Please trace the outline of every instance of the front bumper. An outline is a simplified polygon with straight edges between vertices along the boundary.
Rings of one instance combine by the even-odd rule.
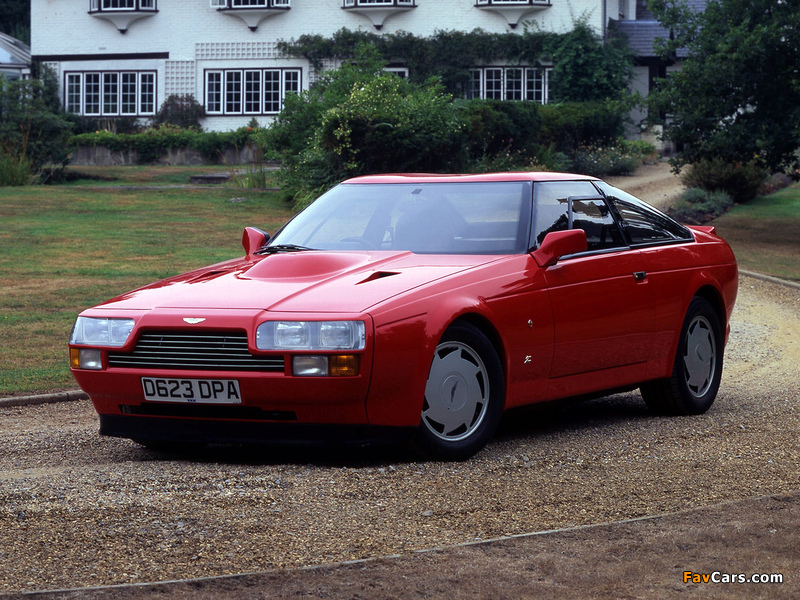
[[[417,428],[381,426],[311,424],[256,421],[233,421],[134,415],[106,415],[100,414],[100,435],[128,438],[144,444],[157,442],[246,445],[332,445],[345,447],[396,443],[411,439]]]

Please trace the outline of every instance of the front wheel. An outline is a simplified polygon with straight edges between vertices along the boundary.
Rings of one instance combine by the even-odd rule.
[[[700,414],[707,411],[715,400],[721,381],[724,345],[723,332],[719,319],[711,304],[705,298],[695,297],[690,304],[682,326],[678,348],[671,377],[666,379],[649,382],[640,388],[644,400],[653,411],[663,414],[680,415]]]
[[[501,364],[493,345],[479,329],[467,323],[457,323],[448,328],[435,350],[426,386],[421,419],[416,438],[416,444],[427,456],[450,460],[465,460],[483,448],[496,429],[503,409],[505,392]]]

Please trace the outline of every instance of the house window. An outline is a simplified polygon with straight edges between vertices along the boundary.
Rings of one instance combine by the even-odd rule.
[[[222,72],[215,71],[206,73],[206,110],[210,113],[222,113]]]
[[[520,68],[510,68],[505,70],[505,100],[523,100],[523,75],[524,69]]]
[[[67,112],[79,114],[82,112],[82,84],[80,74],[69,74],[66,78],[65,94],[66,96],[65,106]]]
[[[64,104],[67,111],[72,113],[89,116],[138,116],[153,115],[155,111],[155,72],[118,71],[107,71],[105,72],[69,72],[65,74],[65,95]]]
[[[533,101],[545,105],[549,100],[549,80],[552,69],[537,67],[485,67],[471,70],[471,79],[464,95],[469,99],[474,98],[504,100],[520,100]]]
[[[530,68],[526,70],[526,100],[533,101],[542,104],[546,104],[549,99],[549,81],[552,70],[551,68]]]
[[[156,0],[90,0],[90,12],[105,11],[132,11],[141,10],[156,11]]]
[[[103,73],[103,115],[115,115],[119,113],[119,73]]]
[[[226,113],[241,113],[242,95],[241,97],[242,87],[242,71],[225,71],[225,102],[224,104]]]
[[[301,92],[301,69],[250,69],[244,70],[205,71],[205,106],[207,114],[224,114],[228,115],[241,114],[274,114],[280,111],[287,94]]]
[[[250,70],[244,72],[245,78],[245,85],[244,89],[245,101],[244,111],[248,114],[259,114],[261,110],[260,102],[261,98],[262,78],[262,72],[258,70]]]
[[[343,0],[343,8],[360,7],[372,7],[395,6],[414,6],[416,0]]]
[[[485,98],[490,99],[503,100],[503,95],[502,89],[503,87],[503,69],[491,68],[493,69],[485,69]]]
[[[100,73],[85,73],[85,105],[84,114],[89,115],[101,115],[100,104],[101,95],[100,90]]]
[[[139,74],[139,98],[140,102],[139,113],[147,115],[156,114],[155,72],[143,72]]]
[[[216,8],[240,9],[255,8],[291,8],[291,0],[210,0],[211,7]]]

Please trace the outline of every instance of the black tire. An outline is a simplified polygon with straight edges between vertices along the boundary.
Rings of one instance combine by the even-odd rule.
[[[446,330],[435,351],[426,388],[420,424],[415,439],[415,445],[426,457],[447,460],[464,460],[472,456],[484,447],[497,428],[504,407],[505,391],[502,366],[495,348],[484,334],[476,327],[467,323],[455,323]]]
[[[642,397],[650,409],[659,414],[674,415],[691,415],[705,413],[714,402],[720,385],[723,364],[724,342],[722,327],[718,316],[709,301],[700,297],[693,297],[683,322],[671,377],[646,383],[640,387]]]

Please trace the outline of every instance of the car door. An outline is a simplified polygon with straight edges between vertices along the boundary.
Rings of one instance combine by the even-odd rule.
[[[539,182],[535,184],[533,245],[538,246],[548,232],[572,228],[584,230],[587,235],[588,251],[561,258],[556,264],[546,268],[544,274],[552,306],[554,325],[554,350],[550,380],[593,373],[597,388],[612,387],[633,382],[644,371],[653,334],[653,306],[642,254],[628,246],[607,204],[590,181],[570,181],[566,182]],[[564,393],[583,393],[590,378],[584,377],[583,383],[571,389],[563,388]],[[603,381],[597,380],[597,373],[613,369],[619,370],[619,377],[608,371]]]

